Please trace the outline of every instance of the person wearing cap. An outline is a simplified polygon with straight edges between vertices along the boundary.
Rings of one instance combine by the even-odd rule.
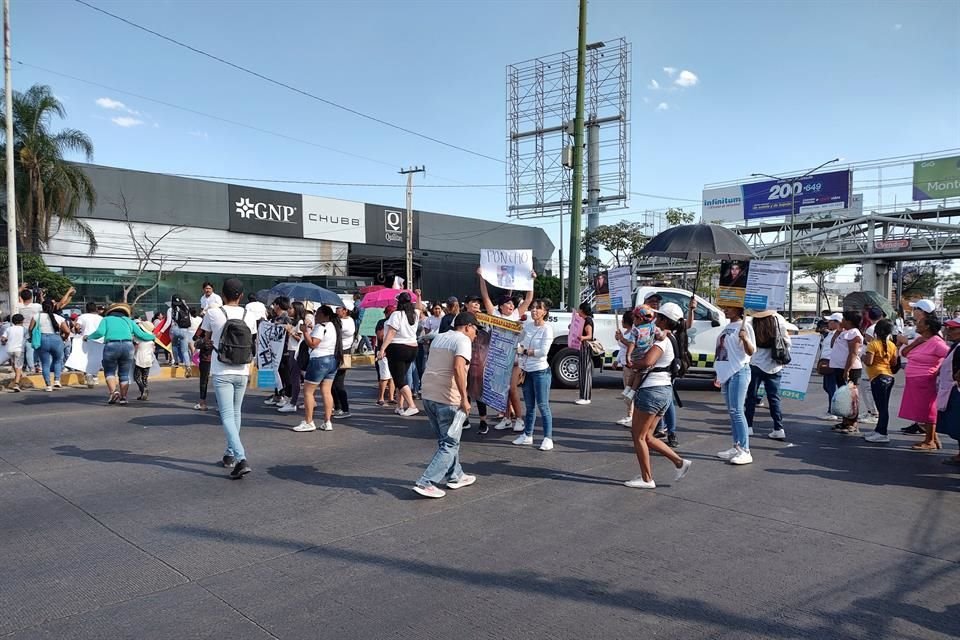
[[[863,364],[860,355],[860,347],[863,342],[863,337],[858,328],[862,322],[861,314],[856,311],[844,311],[840,325],[831,353],[830,362],[838,389],[849,383],[858,384],[862,373]],[[860,432],[857,424],[858,418],[842,417],[841,424],[834,426],[832,430],[850,434]]]
[[[736,465],[750,464],[753,460],[749,445],[749,433],[744,412],[745,403],[751,375],[750,359],[756,350],[754,329],[751,324],[744,321],[744,308],[727,306],[721,309],[729,322],[718,336],[714,367],[731,421],[733,444],[731,448],[718,453],[717,457]]]
[[[446,492],[437,485],[445,484],[447,488],[455,490],[471,485],[476,481],[476,477],[465,473],[460,465],[459,454],[461,429],[453,428],[458,412],[469,415],[470,403],[467,394],[467,377],[469,364],[472,356],[472,345],[478,330],[477,318],[471,313],[462,311],[453,321],[453,330],[438,336],[433,343],[422,381],[422,391],[424,410],[437,438],[438,444],[437,450],[413,489],[419,495],[430,498],[443,498]]]
[[[153,343],[155,337],[153,333],[145,331],[131,319],[132,308],[127,303],[115,303],[106,310],[106,314],[95,331],[83,337],[83,341],[93,341],[103,338],[104,342],[102,365],[109,393],[108,404],[127,404],[127,393],[134,364],[134,337],[145,342]]]
[[[786,440],[781,408],[780,395],[781,372],[784,365],[773,360],[773,351],[780,336],[788,348],[792,345],[787,329],[785,319],[774,310],[763,310],[752,313],[752,324],[756,339],[756,350],[751,357],[751,374],[745,406],[745,415],[748,431],[752,433],[754,418],[758,402],[757,395],[762,383],[769,406],[769,412],[774,425],[767,437],[778,440]]]
[[[446,300],[446,313],[441,319],[438,333],[445,333],[453,329],[453,322],[455,318],[461,311],[461,306],[458,298],[451,296]]]
[[[683,310],[675,303],[665,303],[656,313],[656,326],[662,333],[638,360],[629,364],[640,371],[633,399],[635,409],[631,425],[631,433],[641,474],[624,483],[628,488],[656,489],[650,456],[651,449],[670,460],[676,468],[675,481],[682,479],[690,469],[691,462],[682,458],[668,445],[653,436],[653,430],[673,401],[673,367],[675,359],[689,362],[689,353],[677,353],[678,350],[687,351]]]
[[[818,322],[818,330],[821,334],[820,351],[818,358],[817,371],[822,375],[822,387],[827,395],[827,413],[821,417],[828,421],[836,422],[841,419],[830,412],[830,405],[837,388],[836,381],[830,362],[833,346],[839,336],[839,328],[842,317],[842,313],[833,313],[826,318],[825,326],[822,331]]]
[[[486,420],[488,413],[486,404],[480,399],[471,397],[470,399],[477,409],[479,420],[478,434],[485,435],[489,433],[489,427]],[[482,310],[482,300],[480,296],[475,295],[471,295],[466,297],[463,303],[462,309],[475,315],[480,314]],[[464,430],[470,429],[469,418],[465,423]],[[479,372],[482,377],[482,368]]]
[[[942,363],[938,372],[937,401],[937,430],[947,435],[952,439],[960,441],[960,317],[955,317],[943,323],[947,340],[950,344],[950,350]],[[944,464],[960,466],[960,452],[958,454],[944,460]]]
[[[913,445],[914,450],[930,450],[942,448],[936,432],[937,414],[937,372],[950,349],[939,334],[942,325],[937,317],[932,314],[919,318],[917,326],[918,338],[902,349],[901,354],[907,361],[905,369],[905,387],[898,416],[915,422],[924,430],[925,437],[923,442]]]

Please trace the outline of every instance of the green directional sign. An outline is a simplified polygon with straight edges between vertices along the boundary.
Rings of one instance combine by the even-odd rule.
[[[916,201],[960,196],[960,156],[914,162],[913,199]]]

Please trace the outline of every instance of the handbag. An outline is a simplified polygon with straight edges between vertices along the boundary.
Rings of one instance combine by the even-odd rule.
[[[352,354],[342,354],[342,362],[339,369],[352,369]]]
[[[605,355],[605,350],[603,346],[600,342],[595,340],[587,341],[593,355],[597,356],[601,356]]]
[[[771,357],[774,362],[781,365],[788,365],[791,361],[791,357],[788,346],[780,325],[779,318],[774,316],[776,324],[776,332]]]
[[[832,375],[832,369],[829,364],[829,359],[820,359],[817,364],[817,372],[822,376]]]
[[[41,345],[42,340],[42,336],[39,324],[39,320],[35,318],[34,325],[31,334],[31,345],[34,350],[39,349]]]

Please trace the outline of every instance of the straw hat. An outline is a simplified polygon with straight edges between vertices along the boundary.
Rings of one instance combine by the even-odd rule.
[[[771,317],[777,314],[777,310],[759,310],[751,312],[752,318],[764,318]]]
[[[128,317],[132,317],[132,309],[129,304],[120,302],[121,303],[115,303],[109,306],[105,312],[105,315],[109,315],[115,311],[121,311]]]

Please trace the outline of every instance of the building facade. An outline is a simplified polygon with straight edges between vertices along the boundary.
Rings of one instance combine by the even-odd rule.
[[[162,270],[161,285],[141,300],[141,306],[163,306],[173,293],[179,293],[192,303],[205,279],[218,283],[230,275],[242,278],[249,292],[267,288],[279,281],[306,279],[345,293],[375,280],[379,274],[405,273],[406,212],[403,207],[365,203],[93,165],[82,165],[94,184],[98,200],[92,212],[81,211],[82,220],[91,228],[100,247],[92,255],[85,237],[67,225],[60,226],[43,256],[48,265],[69,277],[78,289],[77,300],[120,300],[123,288],[144,273],[132,295],[155,282],[157,273]],[[553,244],[543,229],[414,210],[413,219],[414,283],[430,299],[476,292],[476,272],[481,248],[533,249],[535,268],[542,271],[554,252]],[[150,261],[144,261],[144,248],[155,244]]]

